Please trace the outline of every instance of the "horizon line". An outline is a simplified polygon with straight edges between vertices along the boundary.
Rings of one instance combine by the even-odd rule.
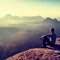
[[[32,17],[39,16],[45,18],[49,18],[47,17],[54,18],[59,18],[60,20],[60,17],[58,16],[53,17],[51,16],[45,16],[37,15],[25,16],[21,16],[10,14],[6,14],[2,16],[0,16],[0,18],[2,18],[9,15],[12,16],[23,17]]]

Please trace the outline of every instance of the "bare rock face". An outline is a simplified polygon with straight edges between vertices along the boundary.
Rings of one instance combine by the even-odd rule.
[[[60,51],[56,50],[47,49],[41,48],[33,48],[35,49],[30,49],[26,51],[20,53],[6,59],[7,60],[60,60]]]

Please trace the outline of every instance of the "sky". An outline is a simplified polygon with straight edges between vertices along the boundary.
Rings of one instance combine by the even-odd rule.
[[[60,17],[60,0],[0,0],[0,17],[4,16],[8,14],[20,16],[20,17],[23,16],[38,16],[36,15],[40,16],[39,15],[43,17]]]

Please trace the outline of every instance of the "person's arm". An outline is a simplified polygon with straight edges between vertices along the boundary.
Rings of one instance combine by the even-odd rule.
[[[51,37],[51,34],[48,34],[45,36],[50,37]]]
[[[42,39],[47,35],[43,35],[39,38]]]

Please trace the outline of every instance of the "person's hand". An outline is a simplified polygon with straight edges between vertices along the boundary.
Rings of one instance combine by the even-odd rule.
[[[43,35],[39,38],[42,39],[47,35]]]

